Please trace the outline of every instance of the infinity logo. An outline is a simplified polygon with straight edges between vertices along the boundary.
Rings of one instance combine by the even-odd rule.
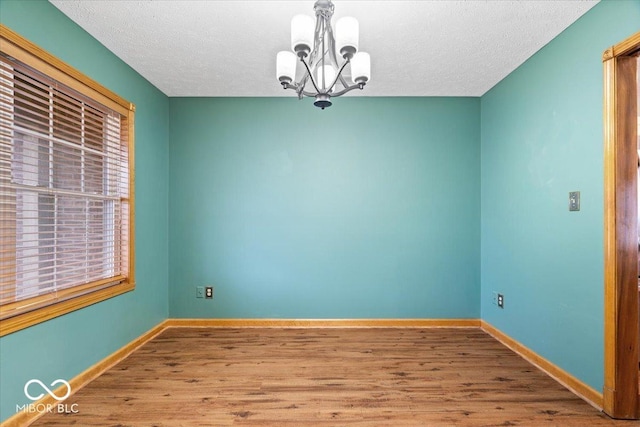
[[[28,387],[33,383],[37,383],[53,398],[58,401],[62,401],[69,397],[71,393],[71,388],[70,384],[66,381],[62,379],[57,379],[50,384],[51,388],[53,388],[58,384],[63,384],[67,387],[67,391],[65,395],[61,397],[59,397],[50,389],[43,383],[37,379],[31,379],[25,384],[24,389],[24,393],[26,397],[33,401],[40,399],[46,394],[42,393],[35,397],[30,395],[28,391]]]

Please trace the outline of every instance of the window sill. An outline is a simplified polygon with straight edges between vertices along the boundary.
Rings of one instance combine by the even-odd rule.
[[[80,309],[125,293],[131,291],[135,288],[135,283],[124,282],[120,284],[96,291],[82,296],[59,302],[49,306],[29,312],[26,312],[15,316],[0,320],[0,337],[10,334],[29,327]]]

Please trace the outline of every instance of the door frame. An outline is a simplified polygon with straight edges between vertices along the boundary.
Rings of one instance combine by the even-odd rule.
[[[605,288],[604,321],[604,372],[603,411],[614,418],[629,419],[640,419],[639,375],[639,341],[640,329],[638,293],[638,205],[637,181],[638,165],[637,136],[638,128],[637,83],[638,61],[636,57],[640,49],[640,31],[622,42],[606,50],[603,55],[604,71],[604,284]]]

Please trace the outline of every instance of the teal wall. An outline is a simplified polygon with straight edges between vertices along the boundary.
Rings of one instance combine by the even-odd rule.
[[[640,29],[640,1],[603,1],[481,98],[482,132],[482,256],[482,285],[481,294],[482,318],[541,355],[598,390],[602,390],[603,380],[603,92],[602,52],[608,47],[621,41]],[[568,212],[568,192],[581,191],[581,211]],[[493,290],[505,294],[505,309],[500,309],[491,303]]]
[[[0,5],[0,22],[52,53],[136,105],[136,244],[136,290],[126,294],[4,337],[0,339],[0,421],[15,414],[15,405],[27,403],[23,391],[24,382],[36,377],[47,384],[58,378],[70,379],[139,336],[166,318],[168,313],[168,119],[169,105],[168,98],[150,84],[46,1],[9,1],[1,0]]]
[[[324,111],[296,98],[250,99],[171,98],[170,105],[170,316],[204,318],[479,318],[480,99],[474,98],[341,98]],[[195,299],[195,286],[215,284],[215,300]]]

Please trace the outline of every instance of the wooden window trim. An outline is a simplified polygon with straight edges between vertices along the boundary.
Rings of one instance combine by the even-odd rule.
[[[0,23],[0,42],[2,52],[62,83],[74,90],[97,101],[119,113],[125,118],[128,144],[129,168],[129,222],[129,243],[125,251],[128,259],[129,273],[120,283],[102,288],[107,282],[114,282],[113,278],[107,281],[93,282],[89,284],[72,288],[67,292],[62,292],[56,297],[57,302],[0,320],[0,336],[4,336],[20,330],[122,294],[131,291],[135,288],[135,207],[134,142],[135,130],[134,126],[135,110],[134,105],[21,36]],[[33,302],[35,307],[43,303],[36,298]],[[3,311],[12,309],[9,304]],[[97,290],[86,289],[92,287]]]
[[[640,418],[639,371],[638,269],[637,213],[637,60],[636,56],[640,48],[640,31],[622,42],[606,50],[603,55],[604,71],[604,211],[605,303],[605,356],[603,401],[604,411],[613,418],[634,419]]]

